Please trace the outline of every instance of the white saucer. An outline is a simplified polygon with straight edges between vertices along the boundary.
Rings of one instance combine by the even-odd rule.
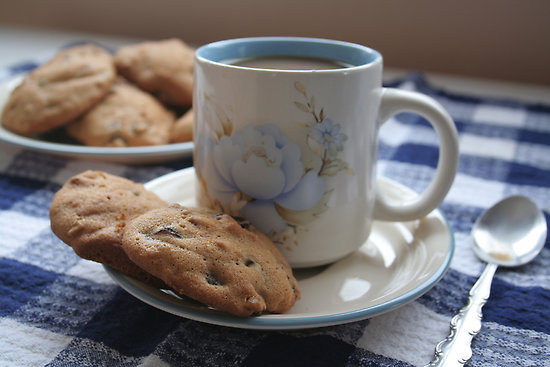
[[[269,314],[256,317],[240,318],[209,308],[191,300],[179,298],[170,292],[151,287],[105,266],[107,273],[124,289],[139,299],[157,308],[182,317],[213,324],[250,329],[295,329],[327,326],[361,320],[392,310],[418,298],[438,282],[448,269],[454,250],[453,235],[445,219],[438,209],[422,220],[404,223],[374,222],[369,240],[355,253],[329,266],[307,269],[294,270],[303,294],[291,310],[284,314]],[[178,202],[184,205],[194,205],[194,168],[187,168],[150,181],[145,186],[169,202]],[[384,178],[379,184],[388,196],[396,198],[407,198],[416,195],[410,189]]]
[[[75,158],[82,158],[100,160],[112,162],[135,164],[154,163],[173,160],[179,158],[191,157],[193,150],[193,143],[189,142],[152,146],[119,148],[105,147],[91,147],[80,145],[60,142],[63,141],[52,136],[50,141],[19,135],[7,130],[3,128],[0,120],[0,141],[34,151],[47,153],[60,156]],[[0,115],[8,99],[11,92],[21,81],[23,77],[21,75],[0,83]]]

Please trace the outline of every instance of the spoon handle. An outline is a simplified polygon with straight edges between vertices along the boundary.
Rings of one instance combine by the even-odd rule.
[[[444,366],[463,366],[470,359],[472,354],[471,345],[472,339],[477,335],[481,328],[482,312],[482,308],[489,298],[492,280],[498,265],[488,263],[481,275],[470,291],[468,304],[459,311],[452,319],[450,325],[450,331],[449,335],[436,345],[434,359],[425,367]]]

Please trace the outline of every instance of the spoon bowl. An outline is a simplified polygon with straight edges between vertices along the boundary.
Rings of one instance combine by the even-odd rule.
[[[544,246],[547,230],[546,221],[543,214],[531,200],[524,196],[512,196],[501,201],[486,211],[475,223],[472,230],[472,234],[474,241],[473,249],[476,255],[485,262],[492,263],[507,267],[521,266],[535,258]]]
[[[511,196],[496,204],[479,217],[472,228],[473,248],[476,256],[488,263],[469,293],[469,302],[452,319],[450,325],[450,335],[436,346],[434,359],[426,366],[462,366],[472,357],[471,342],[481,329],[482,308],[489,298],[492,278],[499,265],[509,267],[522,265],[534,259],[540,252],[544,246],[547,234],[547,224],[543,214],[529,198],[522,196]]]

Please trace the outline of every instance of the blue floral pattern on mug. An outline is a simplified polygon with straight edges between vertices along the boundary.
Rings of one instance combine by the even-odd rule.
[[[309,96],[304,86],[297,82],[294,87],[304,98],[300,101],[295,101],[296,107],[311,116],[311,121],[299,123],[306,131],[306,147],[318,157],[317,167],[306,167],[302,161],[303,155],[301,146],[287,137],[276,124],[248,125],[239,130],[234,130],[229,119],[218,108],[215,114],[223,129],[213,138],[198,134],[197,141],[202,147],[199,151],[197,168],[200,176],[208,177],[208,182],[201,181],[210,206],[248,220],[257,228],[273,238],[291,228],[295,230],[299,225],[311,222],[326,209],[331,192],[325,180],[326,176],[336,176],[341,170],[353,175],[352,170],[338,156],[343,150],[347,137],[341,130],[341,126],[326,116],[322,108],[317,112],[313,95]]]

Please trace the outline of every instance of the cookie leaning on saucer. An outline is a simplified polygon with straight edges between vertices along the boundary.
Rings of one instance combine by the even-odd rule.
[[[153,193],[148,191],[141,185],[126,179],[99,171],[87,171],[70,178],[54,196],[50,208],[51,229],[63,242],[72,247],[76,254],[83,258],[108,265],[125,274],[134,277],[152,285],[163,286],[162,282],[149,274],[139,267],[128,258],[121,246],[123,231],[128,220],[151,209],[169,205]]]
[[[5,128],[19,134],[30,135],[43,133],[65,124],[78,116],[87,110],[107,94],[115,79],[116,73],[111,54],[99,47],[92,45],[81,45],[72,47],[59,52],[51,60],[35,69],[25,76],[21,84],[13,90],[4,108],[2,116],[2,123]]]
[[[170,206],[152,210],[133,219],[126,226],[122,242],[123,249],[131,260],[151,274],[161,279],[177,292],[210,306],[240,316],[247,316],[259,314],[263,312],[282,313],[288,311],[294,304],[300,293],[297,282],[289,265],[274,244],[264,235],[252,227],[248,229],[244,228],[227,214],[219,214],[205,209],[189,208],[174,204]]]

